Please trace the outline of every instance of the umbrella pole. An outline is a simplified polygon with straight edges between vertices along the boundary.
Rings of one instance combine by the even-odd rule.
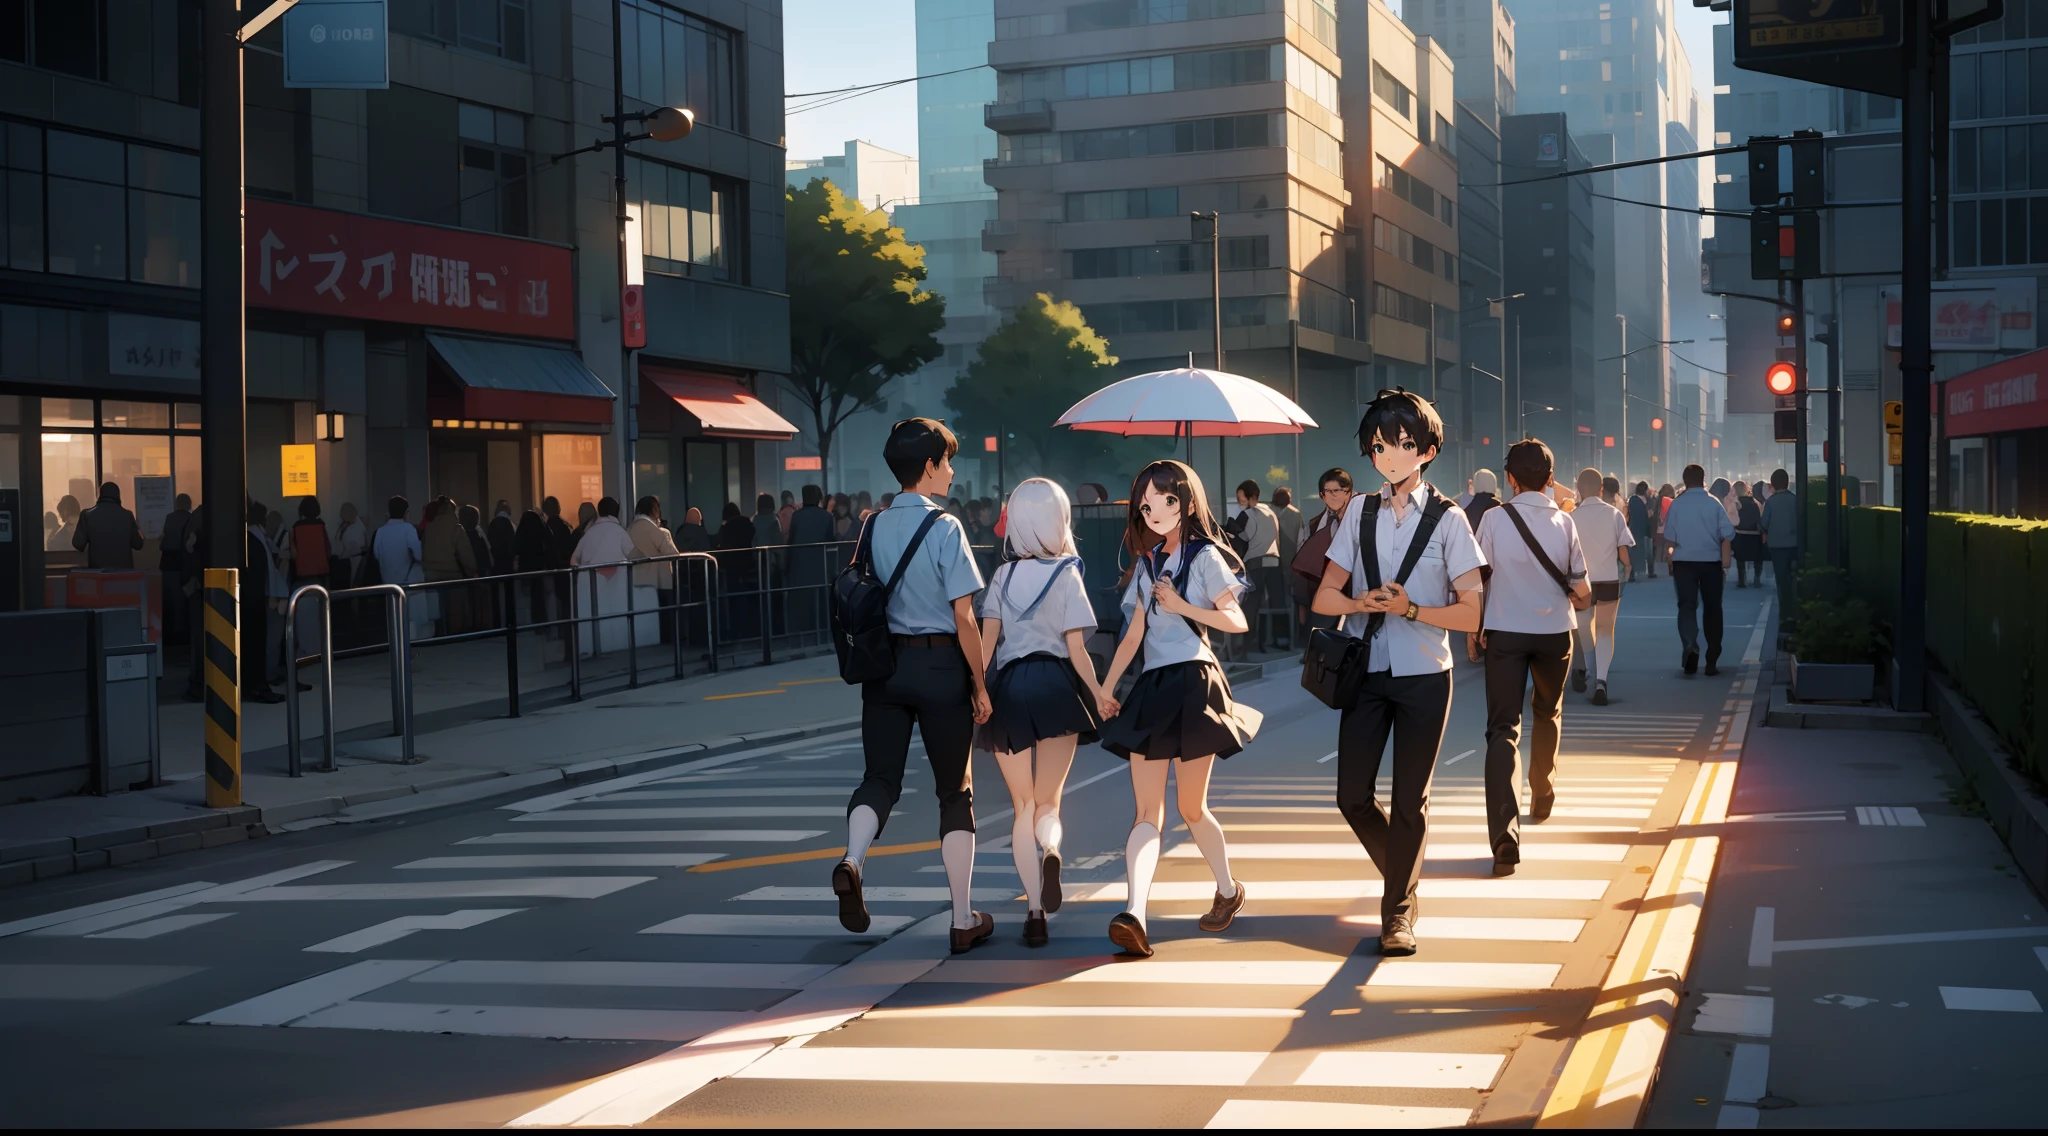
[[[1192,421],[1184,421],[1182,425],[1186,441],[1185,446],[1187,463],[1192,470],[1194,461]]]

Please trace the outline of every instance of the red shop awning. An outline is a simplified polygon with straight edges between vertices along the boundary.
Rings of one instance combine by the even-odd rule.
[[[736,380],[725,376],[679,370],[642,364],[642,375],[697,421],[706,437],[771,441],[789,441],[799,433],[798,428],[763,403]]]
[[[2038,380],[2041,373],[2048,370],[2048,350],[2039,350],[2012,357],[1939,383],[1937,396],[1946,400],[1946,433],[1950,438],[1989,435],[2048,426],[2048,388]]]
[[[607,425],[613,421],[613,394],[573,350],[429,332],[426,337],[431,348],[461,388],[461,417],[467,419]]]

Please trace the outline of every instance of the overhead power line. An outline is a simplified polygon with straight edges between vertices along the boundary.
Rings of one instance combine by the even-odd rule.
[[[982,69],[990,66],[984,63],[945,71],[824,91],[785,94],[785,100],[810,99],[815,101],[786,108],[785,114],[790,115],[834,105],[843,101],[925,79],[944,77]]]

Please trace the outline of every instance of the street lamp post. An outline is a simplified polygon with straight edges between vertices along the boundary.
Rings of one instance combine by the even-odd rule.
[[[1500,296],[1487,298],[1491,316],[1502,321],[1502,340],[1503,374],[1507,372],[1506,361],[1508,354],[1506,345],[1507,303],[1527,297],[1526,291]],[[1520,399],[1523,377],[1522,342],[1517,311],[1514,317],[1514,399]],[[1510,401],[1507,382],[1504,377],[1501,381],[1502,390],[1501,407],[1501,425],[1504,434],[1509,430],[1508,409]],[[1520,414],[1518,409],[1516,415],[1516,434],[1520,433]]]

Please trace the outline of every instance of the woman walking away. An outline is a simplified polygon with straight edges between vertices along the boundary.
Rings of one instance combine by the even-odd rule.
[[[1608,674],[1613,655],[1622,573],[1633,568],[1628,549],[1636,543],[1626,517],[1611,504],[1601,488],[1611,484],[1618,493],[1618,483],[1612,477],[1603,480],[1596,469],[1586,468],[1577,477],[1581,505],[1572,515],[1586,562],[1593,603],[1590,619],[1580,620],[1574,634],[1573,691],[1585,692],[1590,669],[1593,681],[1592,703],[1603,706],[1608,704]]]
[[[1255,736],[1263,717],[1256,709],[1235,703],[1205,631],[1242,634],[1250,627],[1240,607],[1242,563],[1225,543],[1196,472],[1181,462],[1163,459],[1146,466],[1133,481],[1127,508],[1126,545],[1133,558],[1122,603],[1128,621],[1102,688],[1112,693],[1142,642],[1145,666],[1121,709],[1111,701],[1112,718],[1102,726],[1103,747],[1129,760],[1136,808],[1126,851],[1129,908],[1112,919],[1108,936],[1129,957],[1152,956],[1145,920],[1147,896],[1160,853],[1167,774],[1175,758],[1179,761],[1177,809],[1216,879],[1212,909],[1198,921],[1203,931],[1225,931],[1244,904],[1245,888],[1231,876],[1223,830],[1207,806],[1207,791],[1215,760],[1238,752]]]
[[[1753,494],[1749,483],[1738,481],[1733,484],[1737,509],[1733,555],[1738,574],[1737,587],[1760,586],[1764,553],[1761,531],[1762,505]]]
[[[1046,914],[1060,910],[1060,796],[1078,744],[1095,742],[1109,695],[1095,684],[1095,671],[1084,641],[1096,626],[1071,528],[1070,506],[1064,490],[1049,480],[1034,477],[1020,484],[1010,497],[1006,540],[1015,559],[996,572],[980,603],[985,670],[990,656],[997,667],[989,684],[993,708],[989,720],[977,728],[976,746],[994,753],[1013,800],[1012,852],[1027,901],[1025,944],[1040,947],[1048,941]]]

